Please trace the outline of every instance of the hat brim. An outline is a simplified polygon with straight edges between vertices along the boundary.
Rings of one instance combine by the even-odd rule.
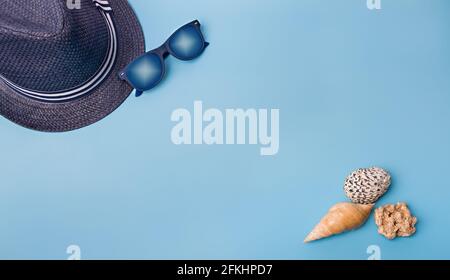
[[[133,90],[127,83],[120,79],[118,73],[129,63],[145,51],[145,42],[143,32],[140,24],[133,10],[126,0],[111,0],[110,4],[113,10],[113,19],[115,24],[118,40],[118,55],[113,68],[107,79],[92,92],[84,96],[68,102],[62,103],[46,103],[29,98],[17,93],[0,80],[0,114],[6,118],[22,126],[35,130],[47,132],[63,132],[78,129],[92,124],[102,119],[110,114],[121,105]]]

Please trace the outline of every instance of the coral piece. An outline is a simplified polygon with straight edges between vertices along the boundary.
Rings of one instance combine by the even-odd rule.
[[[397,237],[408,237],[412,235],[416,232],[415,224],[417,223],[417,218],[412,215],[406,203],[397,203],[396,205],[390,204],[383,206],[375,210],[375,221],[378,227],[378,232],[384,236],[389,239],[393,239]]]
[[[372,204],[376,202],[380,197],[386,193],[391,183],[391,177],[389,173],[385,170],[381,168],[377,167],[367,168],[359,169],[350,174],[345,180],[344,189],[347,196],[352,202],[360,204]]]
[[[371,212],[374,205],[367,205],[357,204],[346,202],[344,203],[339,203],[332,207],[326,215],[314,229],[306,238],[304,241],[306,243],[324,238],[358,228],[365,223]]]

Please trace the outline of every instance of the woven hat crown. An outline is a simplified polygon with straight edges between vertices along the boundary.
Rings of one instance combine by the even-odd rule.
[[[18,86],[32,90],[47,92],[55,92],[69,89],[79,86],[91,78],[102,65],[108,50],[109,35],[107,26],[103,17],[92,0],[80,0],[80,9],[68,5],[66,0],[0,0],[0,74]]]

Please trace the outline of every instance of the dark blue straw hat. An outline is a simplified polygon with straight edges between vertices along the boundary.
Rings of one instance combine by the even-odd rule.
[[[12,121],[25,127],[41,131],[57,132],[73,130],[89,125],[100,120],[115,110],[131,94],[132,88],[118,77],[119,71],[135,58],[144,52],[144,37],[138,19],[126,0],[81,0],[80,5],[76,5],[77,1],[55,0],[4,0],[0,6],[0,114]]]

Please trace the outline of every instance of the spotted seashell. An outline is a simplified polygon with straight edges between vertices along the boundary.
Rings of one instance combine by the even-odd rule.
[[[391,183],[391,177],[389,173],[385,170],[377,167],[367,168],[359,169],[350,174],[345,180],[344,189],[347,196],[352,202],[359,204],[372,204],[376,202],[379,198],[385,194],[389,187]]]

